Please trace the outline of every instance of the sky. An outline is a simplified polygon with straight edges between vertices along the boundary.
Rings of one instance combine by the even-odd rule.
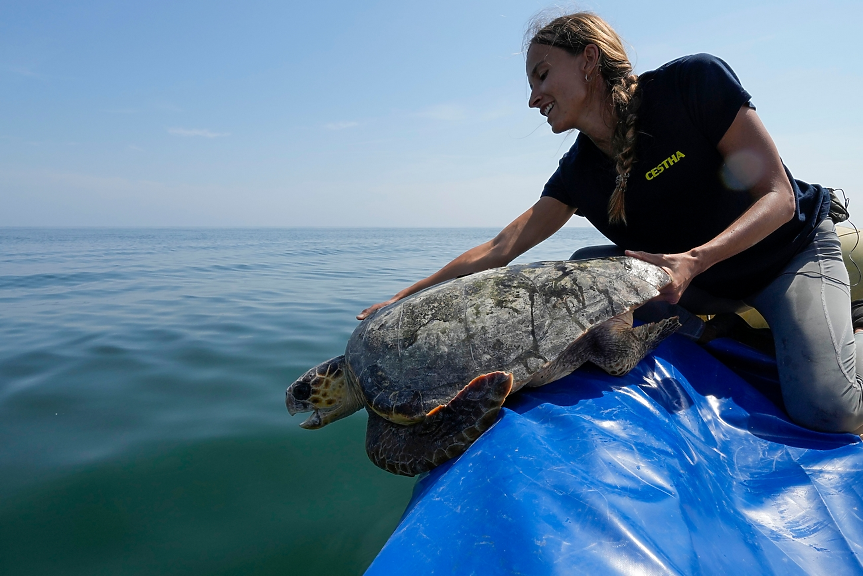
[[[57,226],[502,227],[534,203],[576,134],[554,135],[536,110],[528,108],[522,38],[528,20],[539,11],[556,5],[530,0],[342,1],[244,1],[55,2],[0,0],[0,226]],[[559,5],[565,8],[594,10],[610,22],[625,40],[637,73],[684,55],[708,51],[729,63],[751,95],[785,162],[796,178],[846,190],[853,215],[863,220],[863,178],[860,174],[863,90],[859,23],[863,21],[862,1],[614,1]],[[570,225],[588,225],[580,217]]]

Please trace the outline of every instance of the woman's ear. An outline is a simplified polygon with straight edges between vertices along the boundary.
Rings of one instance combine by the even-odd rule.
[[[583,69],[581,73],[592,76],[595,70],[598,70],[598,62],[600,54],[599,48],[594,44],[588,44],[584,49],[583,53],[584,57]]]

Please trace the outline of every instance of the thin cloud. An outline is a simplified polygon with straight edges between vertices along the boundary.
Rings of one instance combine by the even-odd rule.
[[[12,73],[23,76],[27,77],[38,78],[42,78],[43,75],[33,71],[28,68],[20,66],[13,66],[5,65],[0,68]]]
[[[467,110],[462,106],[451,104],[440,104],[428,108],[418,113],[417,116],[446,121],[455,121],[465,119],[468,115]]]
[[[343,122],[329,123],[325,125],[325,128],[329,130],[341,130],[354,127],[359,125],[359,123],[354,121],[347,121]]]
[[[168,128],[168,133],[180,136],[189,137],[196,137],[215,138],[229,136],[231,133],[218,133],[203,129]]]

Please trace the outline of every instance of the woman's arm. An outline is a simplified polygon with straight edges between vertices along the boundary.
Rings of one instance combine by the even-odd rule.
[[[662,290],[659,298],[673,304],[677,303],[693,278],[715,264],[747,249],[765,238],[794,216],[796,204],[792,187],[785,172],[777,148],[753,108],[743,106],[717,146],[731,172],[749,188],[753,201],[749,208],[727,228],[712,240],[685,253],[673,254],[653,254],[642,252],[626,251],[629,255],[663,267],[671,276],[672,282]]]
[[[550,197],[542,197],[529,209],[507,226],[493,239],[467,251],[430,276],[399,292],[389,300],[374,305],[364,310],[356,317],[361,321],[378,309],[428,287],[453,278],[496,267],[504,266],[520,255],[558,231],[571,217],[576,209]]]

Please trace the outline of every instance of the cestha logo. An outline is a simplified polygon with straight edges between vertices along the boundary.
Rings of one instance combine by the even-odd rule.
[[[665,170],[685,156],[682,152],[679,151],[666,158],[663,162],[653,169],[649,171],[645,174],[647,180],[651,180],[660,174]]]

